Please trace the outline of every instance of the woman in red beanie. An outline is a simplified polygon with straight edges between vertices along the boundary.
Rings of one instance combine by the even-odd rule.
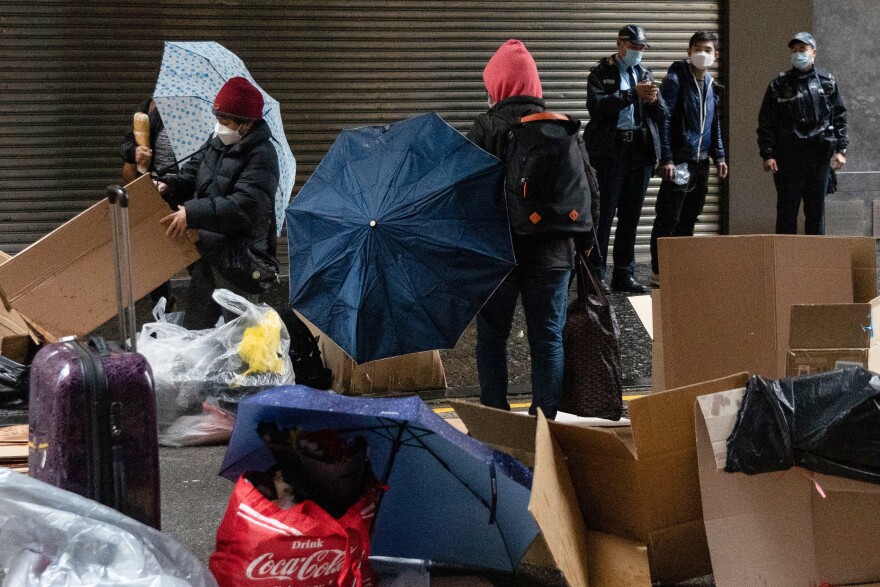
[[[517,299],[521,295],[526,318],[532,366],[531,374],[532,400],[528,413],[535,414],[539,406],[548,418],[555,418],[562,390],[563,370],[562,330],[566,319],[569,277],[574,265],[574,251],[571,239],[557,236],[512,236],[517,266],[487,301],[477,316],[477,341],[476,354],[482,404],[501,409],[510,410],[507,399],[508,381],[507,346]],[[489,98],[489,111],[477,118],[467,137],[474,143],[503,161],[508,131],[522,117],[545,110],[541,84],[534,59],[519,40],[509,40],[498,49],[485,67],[483,77]],[[592,235],[580,238],[576,244],[583,252],[592,248]],[[498,195],[499,200],[505,200],[504,188],[500,187]]]
[[[202,258],[190,267],[191,278],[184,317],[184,326],[191,329],[213,328],[221,314],[221,309],[210,296],[218,286],[241,292],[239,288],[221,277],[218,268],[223,262],[230,247],[250,246],[275,256],[274,199],[280,176],[277,154],[270,142],[271,132],[263,118],[263,98],[261,92],[244,77],[234,77],[226,82],[215,97],[213,112],[217,120],[213,134],[200,151],[181,167],[179,174],[162,178],[156,182],[160,192],[177,211],[162,219],[168,226],[167,234],[172,237],[183,237],[189,228],[201,230],[198,245]]]

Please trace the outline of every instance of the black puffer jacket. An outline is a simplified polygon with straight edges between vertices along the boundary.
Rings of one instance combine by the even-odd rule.
[[[545,111],[544,100],[535,97],[525,96],[513,96],[497,103],[486,113],[479,115],[468,133],[467,138],[480,147],[503,161],[508,131],[511,125],[526,115]],[[570,238],[520,237],[514,235],[513,240],[515,256],[518,264],[537,268],[569,269],[573,267],[574,254]],[[579,237],[576,246],[583,251],[593,247],[593,232]],[[595,223],[598,212],[598,197],[591,197],[591,211]],[[505,197],[502,189],[499,198]]]
[[[274,200],[280,177],[277,154],[271,143],[271,132],[265,121],[259,120],[245,137],[227,148],[216,136],[208,140],[203,151],[192,157],[181,169],[178,175],[165,178],[170,188],[169,203],[185,205],[188,227],[220,233],[227,236],[247,238],[264,250],[269,234],[273,231]]]
[[[615,134],[621,109],[639,100],[635,88],[624,91],[620,89],[620,71],[613,55],[600,61],[591,69],[588,79],[587,107],[591,117],[584,131],[584,139],[591,158],[600,157],[614,157]],[[658,124],[669,115],[661,94],[653,104],[643,104],[644,119],[654,148],[647,153],[653,158],[648,162],[656,163],[661,157],[660,139]],[[651,71],[639,64],[633,67],[637,80],[655,81]]]

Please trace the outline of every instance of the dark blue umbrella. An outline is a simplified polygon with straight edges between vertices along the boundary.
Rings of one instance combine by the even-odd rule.
[[[515,265],[504,199],[499,198],[502,166],[499,160],[471,143],[433,112],[394,124],[344,130],[287,210],[290,266],[290,303],[359,363],[415,352],[453,347],[477,311]]]
[[[513,458],[463,434],[438,417],[420,398],[388,399],[346,397],[297,385],[266,390],[244,400],[239,406],[234,430],[220,473],[233,480],[246,471],[264,471],[275,465],[275,460],[258,435],[256,426],[265,421],[306,430],[331,428],[367,439],[372,467],[388,487],[380,505],[370,552],[375,555],[429,560],[435,563],[512,571],[539,530],[527,509],[532,476],[528,469]]]

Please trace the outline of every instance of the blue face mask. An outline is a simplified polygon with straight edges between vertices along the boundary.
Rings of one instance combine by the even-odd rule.
[[[633,67],[637,65],[642,61],[643,51],[638,51],[631,49],[627,49],[625,54],[622,58],[623,63],[628,67]]]
[[[791,60],[792,66],[802,71],[808,69],[812,63],[812,57],[809,52],[797,52],[791,54]]]

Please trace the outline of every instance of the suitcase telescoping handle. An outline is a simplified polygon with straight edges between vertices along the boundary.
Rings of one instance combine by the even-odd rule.
[[[129,199],[125,189],[117,185],[110,185],[106,189],[110,212],[110,220],[114,251],[114,257],[120,337],[120,343],[131,351],[136,353],[136,329],[135,306],[133,297],[131,251],[130,242],[128,209]]]

